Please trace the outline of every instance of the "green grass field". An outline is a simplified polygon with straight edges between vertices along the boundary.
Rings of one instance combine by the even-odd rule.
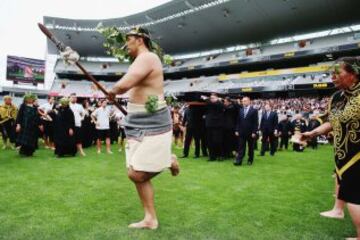
[[[95,148],[87,149],[87,157],[56,159],[49,150],[39,149],[33,158],[20,158],[14,150],[0,150],[0,239],[52,239],[185,239],[220,239],[340,239],[356,235],[347,211],[345,220],[334,220],[319,217],[319,212],[329,209],[333,204],[333,180],[331,176],[333,168],[332,150],[330,146],[322,146],[316,151],[308,149],[302,153],[295,153],[291,151],[278,152],[276,157],[258,157],[258,151],[253,166],[234,167],[231,161],[209,162],[204,159],[181,159],[182,173],[177,177],[172,177],[168,171],[153,179],[156,192],[156,202],[160,226],[156,231],[128,229],[126,225],[143,217],[143,213],[133,184],[127,179],[123,153],[117,153],[114,145],[114,155],[96,154]],[[180,150],[174,150],[180,156]]]

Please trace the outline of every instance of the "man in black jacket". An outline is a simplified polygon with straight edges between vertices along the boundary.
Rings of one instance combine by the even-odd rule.
[[[224,111],[223,132],[223,149],[224,157],[227,158],[232,158],[233,156],[232,152],[236,150],[236,142],[237,140],[235,135],[236,119],[237,121],[238,110],[237,105],[236,107],[228,96],[224,100]]]
[[[301,114],[299,113],[295,115],[295,120],[293,120],[292,124],[293,134],[297,134],[306,132],[307,128],[306,123]],[[301,145],[297,143],[293,143],[293,150],[298,152],[302,152],[304,150],[304,146]]]
[[[217,93],[212,93],[208,101],[207,102],[207,106],[205,118],[205,123],[207,134],[207,139],[209,154],[209,161],[220,160],[222,159],[223,153],[222,145],[223,143],[222,127],[223,122],[224,106],[218,97]]]
[[[291,116],[292,115],[287,115],[284,119],[279,122],[278,127],[278,133],[280,137],[280,144],[279,148],[281,151],[284,146],[287,151],[288,148],[288,144],[290,136],[291,137],[293,129],[292,128],[292,123],[290,122]]]
[[[309,121],[307,131],[309,131],[309,132],[315,129],[321,125],[320,121],[317,114],[312,114]],[[309,141],[309,146],[313,147],[311,148],[313,149],[317,149],[318,145],[318,140],[316,136]]]
[[[206,106],[189,104],[190,106],[186,107],[183,120],[182,125],[186,127],[185,142],[184,141],[183,158],[188,157],[191,143],[192,139],[194,139],[195,145],[195,158],[200,157],[200,145],[202,150],[203,156],[207,156],[207,152],[205,140],[205,125],[204,121],[205,107]]]
[[[260,126],[260,130],[262,135],[262,143],[260,156],[264,156],[265,152],[268,148],[268,144],[270,144],[270,154],[272,157],[275,153],[276,149],[276,140],[278,121],[278,116],[276,112],[272,111],[271,112],[271,107],[269,103],[268,102],[265,106],[265,110],[263,114],[262,115]]]
[[[244,97],[242,100],[243,108],[239,112],[237,122],[235,135],[239,137],[239,145],[238,154],[236,159],[233,165],[240,166],[242,163],[243,157],[245,156],[246,146],[246,142],[248,145],[248,165],[252,165],[254,158],[254,143],[257,136],[256,133],[258,129],[258,111],[251,106],[249,97]]]

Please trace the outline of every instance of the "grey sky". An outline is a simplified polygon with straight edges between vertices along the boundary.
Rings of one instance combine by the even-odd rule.
[[[149,9],[169,1],[170,0],[128,0],[130,1],[120,0],[30,0],[0,0],[0,31],[1,35],[0,56],[2,60],[8,55],[14,55],[26,57],[43,59],[45,55],[45,51],[46,43],[45,38],[38,29],[36,23],[41,22],[44,15],[58,17],[80,19],[99,19],[121,17],[129,15]],[[0,67],[2,61],[0,60]]]

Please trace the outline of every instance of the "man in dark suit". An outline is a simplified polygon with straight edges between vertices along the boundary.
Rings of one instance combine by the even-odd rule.
[[[321,123],[319,119],[317,113],[316,115],[315,113],[311,115],[308,125],[307,131],[309,131],[309,132],[315,129],[321,125]],[[315,138],[313,138],[308,142],[312,149],[317,149],[318,145],[318,140],[316,136]]]
[[[268,148],[268,145],[270,145],[270,154],[272,157],[275,153],[276,149],[276,140],[278,121],[278,116],[276,112],[272,111],[271,112],[271,107],[269,103],[268,102],[265,106],[265,110],[263,114],[262,115],[260,126],[260,130],[262,135],[262,143],[260,156],[264,156],[265,152]]]
[[[257,136],[256,133],[258,129],[258,111],[251,106],[249,97],[243,97],[242,102],[243,108],[239,112],[237,120],[236,129],[235,135],[239,137],[239,145],[238,154],[236,159],[233,165],[240,166],[245,155],[246,147],[246,142],[248,146],[248,165],[252,165],[254,158],[254,143]]]
[[[227,158],[232,158],[233,156],[233,151],[237,150],[236,146],[237,140],[235,133],[236,122],[238,114],[238,107],[234,105],[230,98],[226,97],[224,100],[224,105],[225,109],[224,111],[223,132],[223,149],[224,157]]]
[[[182,158],[188,157],[189,153],[190,146],[193,138],[195,143],[195,158],[200,158],[200,145],[202,150],[203,156],[208,156],[207,152],[205,140],[205,125],[204,121],[205,107],[204,105],[198,105],[189,103],[189,107],[186,107],[182,125],[186,127],[185,141],[184,144],[183,154]]]
[[[287,151],[288,147],[288,144],[290,136],[291,137],[293,129],[292,128],[292,124],[290,120],[291,119],[291,115],[286,115],[286,117],[278,123],[278,133],[280,137],[280,143],[279,150],[282,150],[283,146],[284,146]]]
[[[212,93],[207,103],[206,107],[205,123],[207,134],[207,141],[209,153],[209,161],[222,160],[223,152],[222,146],[223,142],[223,135],[222,128],[224,112],[224,106],[216,93]]]
[[[307,128],[306,122],[305,121],[302,116],[303,115],[299,113],[295,115],[295,120],[293,120],[292,124],[293,134],[297,134],[306,132]],[[304,146],[301,145],[297,143],[293,143],[293,150],[298,152],[302,152],[304,150]]]

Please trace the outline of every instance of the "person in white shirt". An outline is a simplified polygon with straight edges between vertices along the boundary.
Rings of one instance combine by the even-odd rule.
[[[48,95],[47,102],[43,104],[39,107],[38,111],[41,116],[41,120],[43,124],[44,128],[44,132],[43,136],[45,147],[46,148],[51,148],[52,150],[56,150],[55,149],[53,141],[54,134],[53,123],[50,113],[54,108],[54,104],[55,102],[54,97]]]
[[[94,111],[91,115],[96,126],[97,136],[97,142],[96,140],[97,146],[97,153],[101,153],[101,141],[105,140],[107,153],[112,154],[112,152],[110,148],[110,125],[109,120],[110,122],[111,111],[107,106],[107,100],[104,99],[104,100],[99,101],[101,102],[101,106]]]
[[[85,152],[83,151],[82,144],[82,140],[81,123],[85,115],[85,111],[81,104],[78,104],[77,102],[77,98],[75,93],[71,93],[73,94],[70,94],[70,108],[73,112],[75,120],[75,131],[74,136],[75,134],[76,145],[79,152],[82,156],[86,156]]]

